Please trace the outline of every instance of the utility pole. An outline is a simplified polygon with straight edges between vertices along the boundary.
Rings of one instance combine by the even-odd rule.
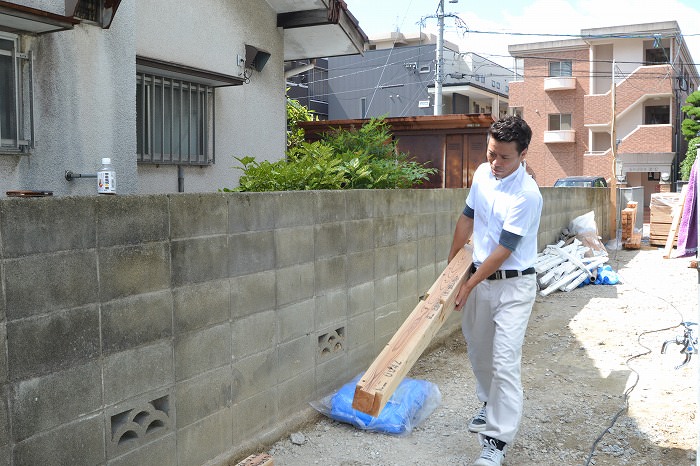
[[[617,185],[622,182],[623,178],[621,176],[618,180],[618,176],[623,174],[621,163],[618,159],[617,152],[616,104],[615,59],[612,63],[611,82],[611,145],[612,163],[611,204],[611,208],[609,213],[610,231],[611,238],[617,240],[618,223],[619,213],[619,205],[622,201],[620,187]]]
[[[444,0],[440,0],[439,2],[437,18],[438,20],[438,34],[436,48],[436,61],[435,84],[434,115],[442,115],[443,98],[442,94],[443,70],[444,28]]]

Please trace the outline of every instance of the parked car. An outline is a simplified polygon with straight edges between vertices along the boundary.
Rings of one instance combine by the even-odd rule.
[[[607,183],[605,178],[598,176],[568,176],[570,177],[560,178],[555,182],[554,187],[607,187]]]

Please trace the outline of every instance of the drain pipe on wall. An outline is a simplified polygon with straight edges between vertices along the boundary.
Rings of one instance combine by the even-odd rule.
[[[184,190],[184,170],[182,166],[178,164],[177,169],[177,178],[178,192],[182,193],[186,192]]]

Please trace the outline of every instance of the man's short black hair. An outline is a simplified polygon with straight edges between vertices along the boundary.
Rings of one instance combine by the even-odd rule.
[[[517,149],[519,154],[528,148],[532,135],[532,131],[528,124],[521,118],[517,116],[508,116],[500,119],[492,124],[489,129],[488,135],[498,141],[503,142],[516,142]]]

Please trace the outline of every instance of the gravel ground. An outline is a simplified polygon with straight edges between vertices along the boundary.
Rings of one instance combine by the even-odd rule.
[[[507,453],[505,465],[696,465],[697,429],[695,417],[696,410],[699,356],[695,356],[688,365],[676,371],[674,367],[682,362],[681,346],[671,343],[666,354],[660,352],[662,343],[683,334],[682,321],[698,321],[698,273],[689,267],[690,258],[663,259],[663,250],[648,247],[635,251],[610,251],[610,263],[622,281],[616,285],[589,285],[567,293],[556,292],[546,297],[538,297],[531,317],[523,355],[524,415],[517,439]],[[405,436],[371,433],[322,417],[268,448],[276,466],[350,465],[470,465],[480,451],[476,435],[468,432],[467,423],[479,406],[462,336],[458,331],[432,351],[423,355],[410,372],[409,377],[433,381],[441,391],[442,403],[424,423]]]

